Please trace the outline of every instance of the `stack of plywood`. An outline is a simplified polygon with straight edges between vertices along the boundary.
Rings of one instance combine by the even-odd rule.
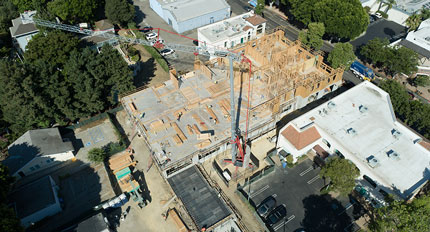
[[[171,209],[170,209],[168,213],[169,217],[170,218],[172,219],[177,227],[179,232],[189,232],[189,231],[185,224],[178,214],[175,208]]]
[[[133,162],[132,158],[130,153],[125,151],[119,155],[114,156],[109,159],[108,164],[109,162],[109,167],[113,172],[114,173],[118,172],[120,170],[130,166],[135,166],[137,162]]]

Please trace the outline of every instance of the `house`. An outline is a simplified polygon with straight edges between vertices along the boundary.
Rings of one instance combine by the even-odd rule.
[[[54,181],[51,176],[46,176],[39,179],[26,185],[25,185],[11,193],[9,199],[16,213],[17,217],[21,220],[21,224],[25,227],[27,227],[41,220],[46,217],[54,215],[62,211],[62,210],[58,195],[58,187]]]
[[[349,90],[299,117],[291,121],[280,130],[276,149],[292,155],[295,161],[302,155],[314,156],[322,158],[338,155],[352,161],[360,171],[360,176],[357,180],[357,187],[377,205],[382,204],[385,193],[391,193],[403,199],[407,199],[413,196],[430,178],[430,151],[426,149],[421,137],[406,127],[396,119],[389,95],[384,91],[373,84],[365,81]]]
[[[177,32],[181,33],[209,24],[225,19],[230,17],[230,7],[225,0],[213,0],[209,1],[205,0],[150,0],[149,2],[152,9]]]
[[[115,230],[110,229],[110,225],[107,217],[105,216],[103,211],[102,211],[97,214],[90,217],[91,218],[86,219],[79,223],[75,229],[72,231],[79,232],[111,232]]]
[[[383,0],[380,2],[377,0],[360,0],[363,7],[370,7],[370,12],[374,12],[378,11],[386,12],[388,16],[388,19],[404,26],[406,26],[405,22],[408,17],[415,13],[417,13],[423,8],[430,8],[430,2],[427,0],[396,0],[390,9],[388,9],[388,0]]]
[[[259,38],[264,35],[267,20],[258,15],[249,12],[228,19],[205,26],[198,28],[198,40],[201,46],[205,46],[212,55],[216,48],[221,49],[233,48],[237,45],[243,44],[249,41]]]
[[[34,35],[36,35],[39,31],[34,23],[32,19],[36,14],[36,11],[27,11],[21,14],[20,13],[20,17],[12,20],[12,24],[13,26],[9,28],[14,45],[19,48],[20,52],[25,52],[28,43]]]
[[[29,130],[8,147],[8,151],[9,155],[2,163],[8,167],[11,175],[17,178],[21,178],[35,173],[63,162],[74,158],[74,149],[72,143],[69,141],[64,141],[61,136],[58,128],[49,128],[45,129]]]
[[[419,55],[419,59],[418,74],[430,75],[430,19],[426,19],[428,20],[423,21],[420,25],[416,31],[412,31],[407,34],[406,38],[399,43],[399,45],[409,48],[415,51]]]
[[[105,19],[103,20],[102,20],[95,22],[95,26],[94,35],[101,34],[107,32],[111,32],[115,33],[115,29],[114,26],[109,20]]]
[[[91,44],[90,48],[92,49],[96,49],[100,51],[99,49],[105,44],[114,45],[118,44],[118,40],[109,36],[103,36],[103,34],[108,33],[115,34],[115,30],[114,26],[109,20],[105,19],[95,22],[95,27],[93,35],[83,37],[82,40],[84,40],[90,44]]]

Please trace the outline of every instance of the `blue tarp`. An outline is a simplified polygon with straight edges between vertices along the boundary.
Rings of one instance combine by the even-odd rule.
[[[247,2],[254,7],[258,6],[257,5],[257,0],[251,0]]]

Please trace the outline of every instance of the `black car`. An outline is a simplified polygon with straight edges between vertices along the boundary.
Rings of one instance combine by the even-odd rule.
[[[273,196],[269,196],[261,202],[259,206],[257,207],[257,211],[260,216],[264,218],[276,205],[276,201],[274,197]]]
[[[272,226],[281,220],[286,217],[287,211],[285,205],[280,205],[270,212],[266,219],[269,226]]]
[[[142,29],[141,30],[142,32],[147,33],[153,30],[153,28],[149,26],[146,26]]]

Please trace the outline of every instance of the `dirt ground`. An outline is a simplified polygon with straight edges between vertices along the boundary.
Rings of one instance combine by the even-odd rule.
[[[145,86],[150,87],[166,81],[169,79],[169,74],[162,69],[162,68],[156,61],[145,49],[142,45],[135,45],[134,47],[140,52],[142,65],[141,63],[141,71],[140,71],[135,79],[135,85],[136,87],[140,87]]]
[[[135,177],[141,186],[144,193],[144,198],[148,199],[149,204],[142,209],[139,209],[136,203],[131,200],[128,204],[122,207],[124,208],[131,207],[130,211],[125,220],[118,228],[118,232],[150,231],[165,232],[176,231],[178,230],[173,221],[169,217],[166,221],[162,216],[162,213],[166,213],[169,208],[175,207],[178,211],[181,217],[187,224],[191,224],[190,218],[188,218],[176,199],[171,200],[174,195],[168,184],[161,175],[154,163],[151,167],[150,155],[149,150],[142,138],[136,136],[131,142],[131,146],[135,152],[134,159],[138,161],[136,168],[139,175],[135,175]],[[136,131],[131,128],[132,124],[127,119],[125,111],[119,111],[116,116],[119,122],[130,140]],[[148,172],[148,167],[150,167]]]

